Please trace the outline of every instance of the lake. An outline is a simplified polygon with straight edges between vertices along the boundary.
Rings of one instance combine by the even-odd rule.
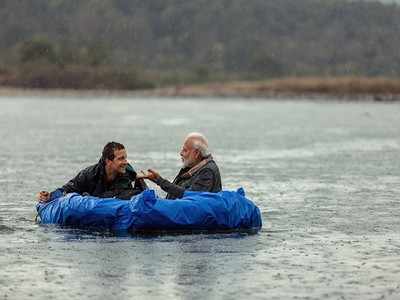
[[[199,99],[182,99],[103,96],[46,96],[0,97],[0,299],[300,299],[400,299],[400,103],[348,102],[321,100]],[[163,236],[153,237],[104,235],[36,225],[35,221],[35,192],[45,189],[51,190],[62,185],[84,167],[96,163],[106,142],[113,140],[123,143],[128,151],[128,158],[136,169],[154,168],[171,180],[180,168],[179,150],[185,134],[198,130],[208,137],[213,155],[220,167],[224,189],[232,190],[242,187],[262,212],[263,228],[257,235],[230,234]],[[162,197],[166,195],[151,184]]]

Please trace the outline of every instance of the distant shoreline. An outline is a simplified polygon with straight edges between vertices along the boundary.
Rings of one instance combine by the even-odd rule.
[[[192,85],[178,85],[166,87],[150,89],[130,90],[106,89],[30,89],[16,87],[0,86],[0,96],[16,97],[21,96],[57,96],[61,97],[78,96],[88,97],[93,96],[106,97],[110,96],[133,97],[147,97],[202,98],[252,98],[279,99],[288,98],[301,99],[305,98],[318,99],[327,99],[381,101],[400,101],[400,79],[344,77],[338,78],[290,78],[262,81],[242,81],[222,83],[212,83]]]

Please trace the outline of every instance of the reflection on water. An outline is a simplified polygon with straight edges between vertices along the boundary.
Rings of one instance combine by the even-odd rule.
[[[400,194],[400,129],[400,104],[268,101],[205,99],[201,100],[147,99],[75,99],[3,98],[0,122],[0,265],[0,299],[51,298],[133,299],[211,299],[215,298],[288,299],[396,299],[400,293],[399,277],[400,271],[400,212],[398,202]],[[200,131],[208,136],[215,160],[219,163],[226,189],[245,188],[247,195],[259,206],[263,216],[263,230],[257,235],[228,234],[167,236],[114,235],[36,226],[33,193],[44,188],[52,189],[62,184],[83,167],[96,162],[105,143],[112,139],[126,144],[130,161],[137,169],[156,168],[164,176],[172,179],[181,165],[178,154],[183,137],[190,131]]]

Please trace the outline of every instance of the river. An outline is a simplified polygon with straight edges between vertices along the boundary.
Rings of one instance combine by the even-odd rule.
[[[319,299],[400,299],[400,103],[346,102],[319,100],[199,99],[182,99],[103,96],[26,96],[0,97],[0,299]],[[221,170],[224,189],[244,188],[248,197],[262,210],[263,228],[257,235],[232,234],[165,236],[152,237],[104,235],[40,226],[35,223],[34,194],[43,189],[51,190],[63,184],[84,167],[97,162],[104,144],[112,140],[125,144],[129,159],[136,169],[156,168],[164,177],[172,179],[180,167],[179,150],[184,136],[191,131],[200,131],[208,137],[212,152]]]

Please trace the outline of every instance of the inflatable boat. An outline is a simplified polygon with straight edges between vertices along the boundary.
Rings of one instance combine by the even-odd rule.
[[[262,223],[260,211],[254,203],[245,197],[245,191],[241,188],[236,191],[223,191],[218,193],[198,192],[186,191],[182,199],[168,200],[158,197],[154,190],[146,190],[140,194],[133,197],[129,200],[122,200],[114,198],[99,198],[91,196],[82,196],[74,192],[63,196],[61,191],[53,192],[50,201],[46,203],[38,203],[36,207],[38,214],[38,220],[40,224],[54,224],[65,227],[100,231],[146,233],[214,233],[239,231],[252,233],[256,233],[261,229]]]

